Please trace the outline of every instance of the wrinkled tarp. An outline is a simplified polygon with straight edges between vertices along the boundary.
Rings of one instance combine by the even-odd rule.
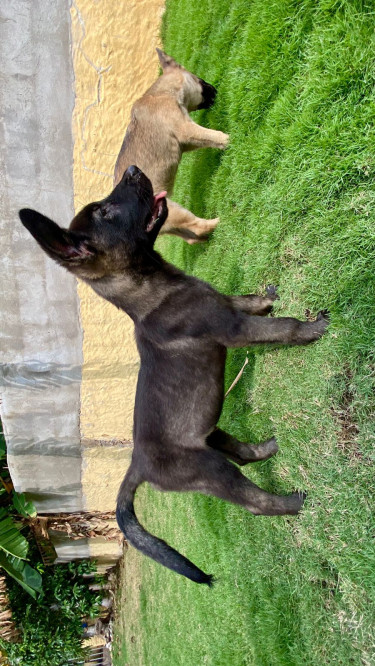
[[[71,118],[74,103],[69,4],[64,0],[29,2],[9,0],[0,8],[0,64],[2,79],[0,92],[0,212],[3,285],[0,302],[1,316],[1,412],[8,450],[8,463],[16,490],[29,492],[40,513],[82,510],[79,416],[82,344],[75,280],[47,257],[19,221],[17,212],[22,206],[35,208],[66,226],[73,215],[72,146]]]

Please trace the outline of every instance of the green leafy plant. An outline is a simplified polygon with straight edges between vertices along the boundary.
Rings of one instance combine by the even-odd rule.
[[[0,567],[10,576],[15,580],[34,598],[41,592],[42,584],[42,579],[40,573],[34,569],[25,561],[28,551],[29,545],[26,539],[19,531],[24,526],[21,524],[17,524],[14,519],[5,508],[0,508]]]
[[[82,574],[92,573],[96,568],[89,560],[46,568],[43,577],[43,592],[34,600],[18,586],[10,584],[9,593],[14,622],[22,631],[22,642],[15,644],[8,644],[0,640],[0,646],[6,653],[10,661],[21,666],[61,666],[66,664],[68,659],[84,656],[85,651],[82,646],[83,618],[97,616],[100,606],[101,594],[92,594]]]
[[[10,576],[19,583],[25,591],[34,598],[42,591],[42,579],[40,573],[26,562],[29,548],[28,541],[20,531],[25,525],[17,520],[18,515],[27,519],[35,517],[37,513],[34,504],[26,499],[24,493],[16,493],[13,489],[11,497],[7,489],[8,484],[4,482],[4,485],[0,487],[0,501],[4,504],[0,508],[0,567]],[[6,461],[6,444],[3,436],[1,434],[0,439],[0,476],[2,480],[9,472],[5,469]]]
[[[17,525],[13,519],[5,508],[0,508],[0,550],[11,556],[21,559],[26,559],[28,548],[27,540],[20,533],[20,529],[21,525]]]
[[[12,504],[17,513],[22,516],[26,518],[33,518],[37,516],[37,512],[33,502],[27,500],[23,493],[17,493],[13,490],[12,499]]]

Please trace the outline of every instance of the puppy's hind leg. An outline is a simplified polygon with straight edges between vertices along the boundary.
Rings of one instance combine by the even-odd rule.
[[[168,217],[162,228],[160,233],[168,233],[174,235],[180,236],[190,244],[202,242],[206,241],[209,235],[218,224],[219,218],[208,219],[200,218],[169,199],[167,200],[168,208]]]
[[[214,449],[221,451],[225,456],[236,463],[241,466],[257,461],[266,460],[278,452],[278,446],[274,437],[258,445],[254,445],[241,442],[229,434],[217,428],[206,439],[207,445]]]
[[[255,515],[274,515],[297,514],[302,506],[304,499],[303,494],[295,493],[285,496],[280,496],[269,493],[261,489],[244,476],[237,467],[227,460],[223,454],[208,448],[191,449],[181,452],[171,464],[168,474],[164,476],[161,484],[164,490],[177,491],[196,491],[217,497],[242,506]]]

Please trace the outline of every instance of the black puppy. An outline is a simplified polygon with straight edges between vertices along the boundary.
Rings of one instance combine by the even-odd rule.
[[[223,382],[226,348],[264,343],[307,344],[321,337],[327,326],[327,318],[322,312],[314,322],[285,318],[263,318],[271,309],[275,295],[272,291],[265,297],[253,295],[232,297],[220,294],[205,282],[187,275],[163,260],[152,246],[167,215],[165,192],[154,197],[150,181],[137,167],[131,166],[107,199],[87,205],[73,220],[68,231],[62,229],[53,221],[30,209],[21,210],[19,214],[22,222],[49,256],[89,284],[100,295],[128,313],[134,321],[136,338],[141,360],[134,414],[134,450],[131,464],[118,494],[117,519],[127,540],[145,554],[169,568],[199,583],[211,584],[213,579],[163,541],[144,530],[135,516],[133,502],[137,487],[145,480],[164,491],[197,491],[216,496],[241,505],[253,513],[263,515],[296,514],[301,508],[303,497],[297,493],[286,496],[277,496],[264,491],[249,481],[231,461],[240,465],[269,458],[277,451],[276,441],[272,439],[256,446],[242,443],[216,427],[223,403]]]

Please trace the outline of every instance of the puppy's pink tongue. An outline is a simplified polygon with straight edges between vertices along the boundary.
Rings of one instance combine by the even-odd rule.
[[[159,201],[167,196],[167,192],[165,191],[161,191],[160,193],[154,196],[154,206]]]

